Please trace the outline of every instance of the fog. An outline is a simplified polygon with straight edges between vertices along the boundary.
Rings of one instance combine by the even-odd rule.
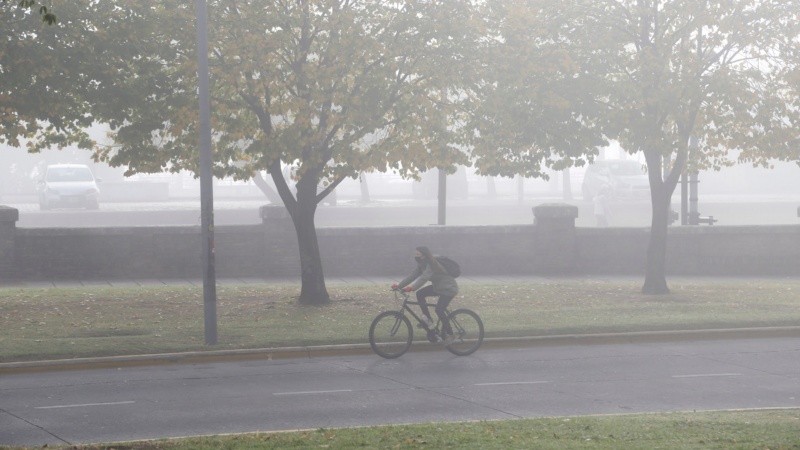
[[[23,149],[0,146],[0,203],[20,209],[19,227],[151,225],[193,225],[199,223],[199,182],[190,173],[139,175],[126,178],[123,169],[93,162],[88,151],[75,149],[53,150],[31,155]],[[481,225],[530,224],[533,219],[531,208],[542,203],[564,202],[578,206],[580,213],[575,225],[587,227],[597,226],[592,203],[583,197],[582,188],[587,168],[579,167],[569,169],[569,182],[565,184],[564,173],[550,173],[550,180],[477,176],[472,169],[461,167],[456,173],[448,176],[448,193],[446,223],[450,225]],[[714,216],[720,225],[798,224],[797,209],[800,204],[800,169],[795,163],[776,163],[773,169],[737,165],[718,171],[700,172],[698,211],[705,216]],[[429,225],[437,222],[437,174],[436,170],[423,174],[420,181],[406,180],[394,172],[365,174],[366,186],[353,179],[346,179],[318,209],[317,226],[364,226]],[[97,212],[78,208],[56,208],[42,212],[39,203],[39,181],[48,165],[61,163],[88,164],[98,181],[100,207]],[[215,216],[217,224],[228,225],[260,223],[258,208],[270,203],[253,182],[215,180]],[[608,198],[608,226],[648,226],[650,219],[649,197],[641,195],[635,198]],[[601,152],[601,159],[625,159],[643,162],[641,158],[612,147]],[[673,210],[680,211],[680,185],[673,196]]]

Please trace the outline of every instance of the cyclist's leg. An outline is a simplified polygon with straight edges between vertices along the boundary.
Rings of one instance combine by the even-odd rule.
[[[446,309],[454,297],[455,296],[440,295],[435,310],[437,315],[442,323],[442,330],[445,335],[452,335],[453,333],[452,329],[447,317]]]
[[[428,306],[428,305],[425,299],[427,297],[433,297],[437,295],[433,291],[432,285],[428,285],[420,289],[416,292],[416,296],[423,314],[427,318],[432,320]]]

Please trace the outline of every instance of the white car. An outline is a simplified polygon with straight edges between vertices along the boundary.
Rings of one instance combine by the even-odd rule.
[[[40,209],[46,210],[56,207],[72,207],[92,209],[99,209],[99,189],[95,178],[88,166],[80,164],[59,164],[47,166],[43,177],[38,184]]]
[[[632,160],[613,159],[596,161],[587,167],[582,184],[582,192],[584,200],[591,201],[601,190],[605,189],[609,195],[616,199],[648,199],[650,194],[649,180],[646,170],[646,166],[639,162]]]

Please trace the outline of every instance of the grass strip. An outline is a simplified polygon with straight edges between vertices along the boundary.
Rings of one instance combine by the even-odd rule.
[[[85,450],[114,449],[148,450],[217,449],[309,449],[314,448],[337,449],[369,448],[380,449],[595,449],[668,449],[672,450],[697,449],[800,449],[800,409],[781,410],[702,412],[569,417],[459,423],[436,423],[415,425],[385,426],[271,433],[261,433],[70,447],[53,447]]]
[[[0,362],[190,351],[356,343],[366,343],[370,322],[380,311],[398,307],[386,287],[373,284],[329,284],[332,302],[324,307],[300,306],[295,298],[300,288],[294,284],[262,284],[224,285],[218,288],[219,344],[211,348],[203,343],[203,296],[201,286],[161,286],[41,288],[0,288]],[[648,296],[640,293],[640,280],[543,279],[524,282],[462,282],[461,292],[450,306],[471,308],[480,314],[485,324],[487,337],[536,336],[567,334],[772,326],[790,326],[800,324],[800,279],[684,279],[670,282],[672,293],[664,296]]]

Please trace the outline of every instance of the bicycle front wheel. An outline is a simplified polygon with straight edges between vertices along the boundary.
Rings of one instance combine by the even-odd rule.
[[[465,356],[473,353],[481,346],[484,336],[484,328],[481,318],[474,312],[467,309],[459,309],[454,311],[448,316],[454,335],[455,339],[453,343],[446,347],[451,353],[460,356]]]
[[[395,311],[387,311],[378,315],[373,321],[369,330],[369,339],[371,347],[375,353],[382,357],[390,359],[398,357],[402,355],[410,348],[413,337],[413,330],[410,321],[402,313]]]

